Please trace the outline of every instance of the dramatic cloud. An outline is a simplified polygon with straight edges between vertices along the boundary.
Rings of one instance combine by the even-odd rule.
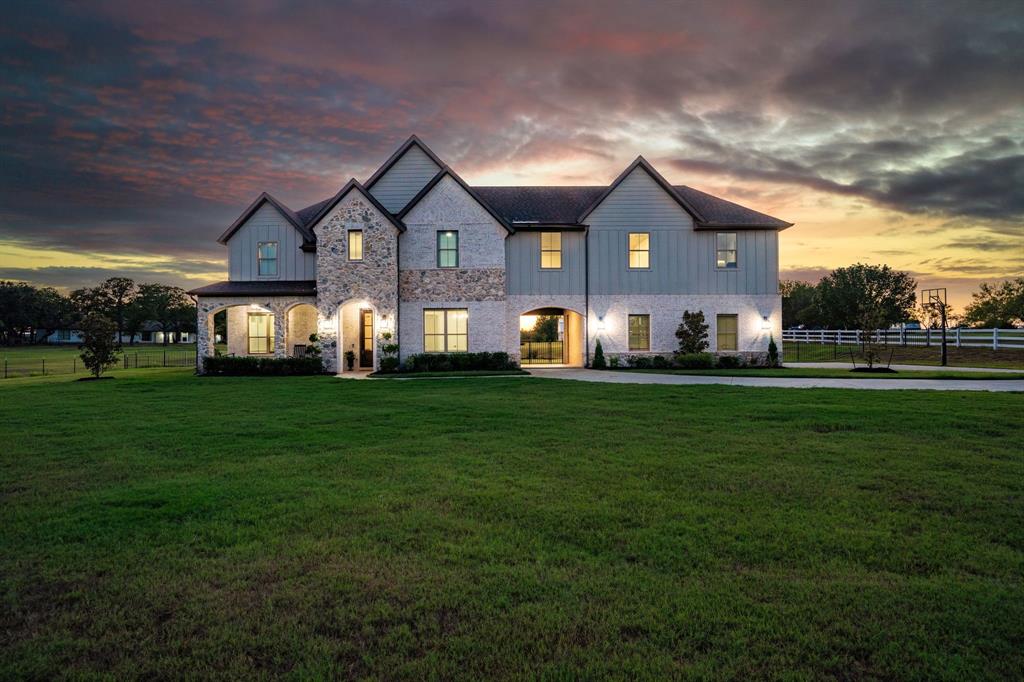
[[[111,256],[166,259],[160,267],[188,281],[190,264],[222,261],[225,252],[213,240],[260,190],[269,190],[296,208],[328,196],[351,175],[363,179],[411,132],[416,132],[473,183],[605,183],[640,152],[671,177],[799,223],[783,237],[784,266],[795,271],[874,259],[922,272],[922,253],[947,250],[936,277],[966,277],[986,261],[995,277],[1019,274],[1024,228],[1024,9],[1010,2],[690,3],[594,1],[499,3],[441,0],[427,3],[201,2],[149,3],[110,1],[9,3],[0,26],[0,239],[26,248],[86,254],[92,261],[64,271],[61,263],[0,261],[0,275],[63,284],[123,268]]]

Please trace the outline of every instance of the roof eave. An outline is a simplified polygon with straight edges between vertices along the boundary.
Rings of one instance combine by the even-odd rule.
[[[269,203],[294,227],[302,234],[305,240],[309,236],[304,227],[294,216],[293,212],[285,205],[267,192],[262,192],[217,240],[218,243],[225,244],[264,203]]]
[[[446,165],[428,146],[419,139],[417,135],[413,134],[362,184],[367,191],[403,156],[408,149],[414,145],[418,146],[433,162],[443,169]]]
[[[640,167],[681,207],[697,222],[704,222],[705,218],[701,212],[676,191],[674,187],[642,156],[638,156],[608,187],[580,216],[576,222],[584,223],[591,213],[606,200],[617,187],[635,170]]]
[[[453,170],[445,164],[431,179],[406,205],[397,215],[398,220],[403,220],[422,199],[426,197],[446,175],[450,177],[504,228],[511,234],[516,231],[512,224],[507,221],[489,206],[477,192],[471,187]]]
[[[368,201],[400,232],[405,232],[406,228],[403,222],[383,207],[377,199],[359,182],[355,178],[351,178],[314,217],[309,223],[311,234],[314,238],[313,246],[315,250],[315,233],[313,229],[325,216],[353,190],[357,191]]]

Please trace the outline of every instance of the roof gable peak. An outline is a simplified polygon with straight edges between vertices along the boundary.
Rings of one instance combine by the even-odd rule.
[[[638,168],[642,169],[649,176],[678,204],[699,224],[705,222],[705,218],[702,213],[682,196],[675,189],[642,155],[638,155],[634,161],[624,170],[616,178],[608,187],[580,216],[577,222],[584,223],[585,219],[612,194],[617,187]]]
[[[514,228],[487,203],[482,198],[476,190],[468,185],[457,173],[446,164],[442,164],[441,168],[438,172],[407,204],[397,215],[399,220],[404,220],[405,216],[446,177],[450,177],[495,220],[510,233],[515,232]]]
[[[385,208],[379,202],[365,187],[354,178],[350,178],[346,183],[318,212],[308,223],[311,234],[315,226],[325,217],[353,190],[357,191],[397,229],[401,232],[405,232],[405,226],[400,219],[394,216]]]
[[[263,204],[268,203],[284,217],[303,237],[307,242],[311,236],[297,216],[289,207],[264,190],[216,241],[224,245],[252,216]]]
[[[443,169],[446,165],[417,135],[412,134],[363,184],[366,190],[371,189],[376,182],[385,175],[392,166],[400,160],[411,147],[416,146],[422,151],[438,166]]]

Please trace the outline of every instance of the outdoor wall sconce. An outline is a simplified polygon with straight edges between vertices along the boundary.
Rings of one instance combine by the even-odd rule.
[[[761,325],[761,329],[766,331],[771,329],[771,324],[769,318],[766,314],[762,319]]]
[[[598,317],[597,324],[597,332],[601,332],[605,331],[606,325],[603,317]]]

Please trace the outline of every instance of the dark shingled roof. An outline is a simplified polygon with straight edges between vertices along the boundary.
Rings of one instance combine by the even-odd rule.
[[[508,186],[504,187],[478,187],[474,188],[482,199],[509,222],[532,222],[562,224],[575,224],[582,213],[606,190],[607,186]],[[792,224],[686,186],[677,185],[672,187],[684,199],[705,215],[707,220],[697,226],[717,227],[721,226],[778,229],[782,229]]]
[[[299,220],[305,227],[310,228],[310,224],[315,216],[319,213],[326,204],[332,200],[333,196],[332,196],[297,211],[296,214]]]
[[[302,280],[300,281],[224,281],[194,289],[187,293],[200,296],[316,296],[316,280]]]

